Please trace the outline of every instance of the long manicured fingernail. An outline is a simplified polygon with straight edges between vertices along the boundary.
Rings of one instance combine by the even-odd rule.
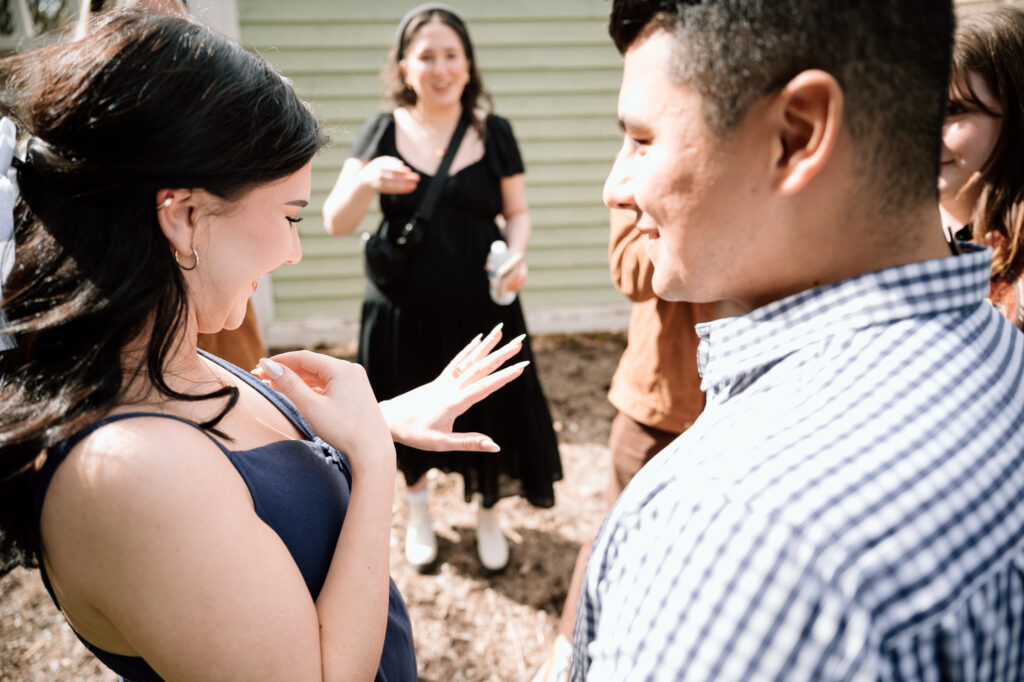
[[[484,448],[490,452],[500,452],[500,447],[492,440],[488,438],[482,440],[481,444]]]
[[[498,323],[491,331],[488,335],[493,335],[498,332],[503,328],[503,323]]]
[[[516,344],[522,341],[526,338],[527,334],[523,333],[509,341],[507,345],[511,345]]]
[[[283,373],[283,368],[279,363],[267,358],[261,358],[258,363],[260,367],[267,374],[272,378],[276,379],[281,377]]]

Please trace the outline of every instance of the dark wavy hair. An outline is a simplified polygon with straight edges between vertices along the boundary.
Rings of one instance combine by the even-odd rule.
[[[677,49],[671,68],[677,81],[697,89],[704,100],[706,122],[721,135],[731,130],[759,98],[777,91],[804,69],[821,69],[831,74],[844,89],[844,116],[861,155],[857,170],[880,210],[897,211],[927,200],[936,202],[941,132],[945,116],[954,17],[951,0],[846,0],[832,3],[819,0],[614,0],[608,29],[621,53],[652,30],[663,29],[675,36]]]
[[[1019,276],[1024,256],[1024,164],[1021,160],[1024,149],[1024,11],[1009,5],[968,14],[958,23],[954,43],[951,85],[951,96],[989,114],[1001,117],[1000,131],[992,152],[981,168],[979,177],[971,179],[981,184],[981,191],[972,216],[973,239],[986,244],[996,232],[1004,238],[994,251],[992,266],[992,278],[1014,279]],[[968,79],[969,73],[975,73],[983,80],[998,101],[999,111],[993,111],[977,97]]]
[[[34,476],[47,450],[108,413],[134,377],[143,375],[162,395],[175,400],[227,399],[224,409],[202,427],[212,430],[238,397],[234,387],[196,396],[171,390],[162,376],[166,360],[182,337],[188,304],[185,281],[157,221],[154,199],[160,188],[200,188],[231,202],[257,186],[286,176],[304,167],[326,142],[318,122],[287,81],[265,62],[227,39],[187,19],[127,10],[97,17],[85,38],[1,60],[0,71],[7,80],[0,107],[30,138],[17,174],[21,193],[15,209],[15,265],[3,287],[6,330],[17,346],[0,355],[0,569],[34,562],[36,523],[30,507]],[[145,349],[133,365],[124,352],[131,344]]]
[[[488,110],[493,109],[493,102],[490,95],[485,88],[477,66],[473,46],[467,27],[460,17],[443,8],[428,8],[409,19],[404,30],[390,51],[388,63],[382,73],[385,103],[391,108],[415,106],[418,96],[405,82],[399,66],[399,62],[420,29],[435,18],[452,29],[459,37],[469,64],[469,81],[464,87],[461,100],[463,114],[470,117],[471,122],[482,137],[484,128],[472,113],[484,102]]]

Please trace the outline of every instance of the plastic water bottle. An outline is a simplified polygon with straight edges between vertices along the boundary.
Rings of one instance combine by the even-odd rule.
[[[514,291],[503,291],[502,286],[504,278],[518,263],[522,259],[522,255],[508,250],[506,242],[496,239],[491,245],[485,266],[489,282],[489,289],[492,300],[499,305],[510,305],[515,299],[518,294]]]

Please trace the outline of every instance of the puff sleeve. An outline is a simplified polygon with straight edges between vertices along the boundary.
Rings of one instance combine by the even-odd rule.
[[[393,122],[392,113],[380,113],[369,118],[354,138],[349,157],[368,161],[379,155],[378,149],[381,140],[388,127]]]
[[[491,170],[499,177],[507,177],[525,172],[524,166],[516,140],[510,123],[500,116],[490,115],[487,121],[487,154]]]

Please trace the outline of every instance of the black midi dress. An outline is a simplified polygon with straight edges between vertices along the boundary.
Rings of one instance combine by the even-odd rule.
[[[487,333],[500,322],[505,340],[527,332],[519,300],[505,307],[491,301],[484,265],[491,242],[502,237],[494,218],[502,211],[501,179],[523,172],[523,163],[510,125],[505,119],[492,115],[486,120],[484,157],[447,178],[420,247],[416,248],[398,291],[388,296],[367,280],[356,361],[365,368],[378,400],[387,399],[434,379],[448,363],[475,335]],[[432,453],[397,444],[398,465],[410,486],[432,467],[462,474],[466,501],[476,492],[482,493],[484,506],[491,506],[502,497],[520,495],[539,508],[554,504],[553,482],[563,477],[551,415],[537,375],[528,337],[521,352],[509,362],[531,361],[522,376],[474,406],[455,421],[455,431],[478,431],[491,436],[501,449],[500,453]],[[380,114],[368,120],[354,141],[351,156],[365,160],[385,155],[401,158],[396,146],[392,114]],[[384,230],[390,224],[403,225],[417,211],[432,177],[402,160],[421,176],[416,191],[403,195],[380,195]]]

